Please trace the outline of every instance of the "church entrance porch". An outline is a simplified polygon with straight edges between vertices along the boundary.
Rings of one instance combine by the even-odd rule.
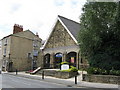
[[[75,66],[73,67],[79,68],[79,57],[78,59],[79,55],[78,56],[79,53],[74,51],[70,51],[68,52],[61,52],[47,53],[44,55],[44,61],[43,65],[44,67],[42,68],[47,68],[47,69],[51,68],[56,69],[60,69],[61,67],[61,62],[68,62],[70,66]]]

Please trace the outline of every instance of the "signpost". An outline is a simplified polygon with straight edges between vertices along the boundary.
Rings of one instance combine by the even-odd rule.
[[[61,66],[61,70],[68,70],[69,69],[69,65],[67,64],[62,64]]]

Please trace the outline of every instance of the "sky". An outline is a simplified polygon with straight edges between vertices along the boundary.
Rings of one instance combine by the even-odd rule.
[[[29,30],[36,34],[36,32],[40,35],[38,36],[44,40],[48,37],[49,34],[52,29],[52,28],[56,21],[58,15],[60,15],[73,20],[79,22],[80,19],[79,18],[82,12],[82,8],[86,1],[87,0],[0,0],[0,39],[4,38],[3,37],[13,33],[13,28],[14,24],[16,24],[23,25],[23,29],[26,30],[30,29]]]

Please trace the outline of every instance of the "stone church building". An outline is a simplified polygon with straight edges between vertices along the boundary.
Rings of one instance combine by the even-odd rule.
[[[60,68],[60,63],[63,62],[69,62],[69,64],[78,68],[79,69],[81,68],[79,67],[84,67],[88,66],[87,61],[81,57],[79,45],[77,40],[78,34],[78,33],[80,30],[80,24],[74,21],[58,15],[58,17],[53,27],[49,36],[46,41],[42,45],[42,39],[38,37],[38,34],[36,34],[36,35],[29,30],[23,31],[23,27],[19,25],[14,25],[13,30],[13,34],[11,34],[7,36],[0,40],[1,44],[0,51],[0,61],[2,61],[2,67],[3,67],[5,71],[14,71],[17,69],[20,71],[34,70],[35,69],[38,67],[47,68]],[[42,47],[40,51],[40,49],[41,45]]]
[[[58,68],[60,67],[60,63],[63,62],[69,62],[69,64],[74,66],[78,68],[78,69],[82,66],[87,64],[86,60],[83,60],[80,55],[80,51],[79,46],[77,39],[78,33],[80,29],[80,24],[74,21],[58,15],[58,17],[54,26],[51,32],[42,49],[43,55],[43,67],[46,68]]]

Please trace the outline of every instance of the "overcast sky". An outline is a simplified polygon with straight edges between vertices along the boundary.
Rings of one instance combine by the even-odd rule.
[[[54,24],[56,20],[58,14],[59,15],[66,17],[75,21],[79,22],[79,17],[81,14],[82,10],[81,10],[86,0],[0,0],[0,39],[1,39],[5,36],[12,34],[13,30],[13,26],[14,24],[18,24],[23,25],[24,30],[30,30],[34,33],[38,32],[39,36],[44,40],[46,39]]]

